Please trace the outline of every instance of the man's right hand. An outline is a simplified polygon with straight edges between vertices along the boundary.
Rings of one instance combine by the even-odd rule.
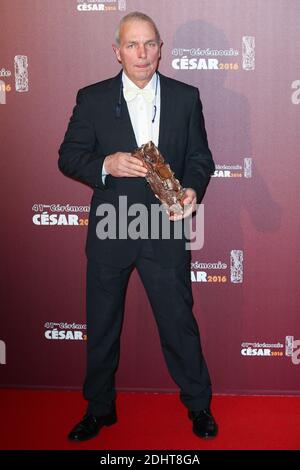
[[[113,176],[118,177],[143,177],[147,174],[147,169],[143,165],[141,161],[137,158],[132,156],[130,153],[120,152],[115,153],[107,156],[104,161],[105,171]]]

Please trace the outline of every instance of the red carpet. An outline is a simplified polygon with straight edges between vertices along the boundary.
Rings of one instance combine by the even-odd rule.
[[[300,397],[273,397],[218,396],[214,397],[212,410],[219,424],[219,435],[215,440],[204,441],[194,436],[191,430],[191,423],[187,418],[186,411],[176,394],[130,393],[120,392],[117,400],[118,423],[111,427],[102,429],[100,434],[93,440],[79,444],[68,443],[66,437],[70,429],[84,414],[85,405],[80,392],[66,391],[1,389],[0,394],[1,426],[0,433],[0,448],[9,450],[20,449],[88,449],[133,450],[137,449],[172,450],[182,450],[261,449],[288,450],[300,448]]]

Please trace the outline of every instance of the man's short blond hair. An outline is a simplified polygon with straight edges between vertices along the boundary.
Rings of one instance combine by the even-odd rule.
[[[161,39],[160,34],[156,25],[152,18],[145,14],[137,11],[128,14],[121,19],[115,32],[115,41],[118,46],[120,45],[120,32],[123,25],[127,22],[131,20],[137,20],[147,22],[151,24],[155,32],[156,39],[159,44],[161,43]]]

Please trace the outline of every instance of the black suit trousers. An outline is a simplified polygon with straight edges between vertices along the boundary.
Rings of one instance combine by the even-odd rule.
[[[125,268],[112,266],[100,263],[94,260],[88,260],[87,271],[87,372],[83,390],[85,398],[88,402],[88,412],[98,416],[108,413],[116,397],[115,384],[115,373],[118,367],[120,348],[120,337],[122,326],[125,294],[130,274],[135,266],[138,271],[149,298],[158,328],[163,353],[169,371],[173,379],[180,389],[180,398],[188,409],[196,411],[209,407],[211,396],[211,385],[208,371],[202,352],[198,327],[192,311],[193,303],[190,275],[189,256],[184,264],[174,267],[162,267],[154,256],[150,240],[143,240],[138,255],[133,263]]]

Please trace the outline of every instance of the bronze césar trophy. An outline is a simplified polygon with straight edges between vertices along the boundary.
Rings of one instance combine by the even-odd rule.
[[[145,177],[155,195],[167,209],[168,215],[183,214],[183,205],[182,201],[184,196],[185,191],[182,187],[180,183],[176,178],[169,164],[165,163],[164,158],[158,149],[152,141],[147,142],[149,143],[144,144],[133,152],[132,155],[140,160],[148,171]]]

